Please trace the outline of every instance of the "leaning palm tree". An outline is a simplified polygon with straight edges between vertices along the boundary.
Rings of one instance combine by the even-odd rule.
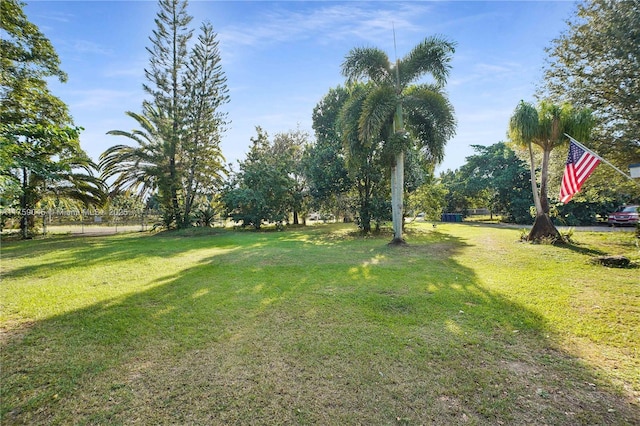
[[[385,150],[392,159],[391,164],[392,211],[394,235],[393,243],[402,243],[404,179],[404,153],[411,144],[416,144],[433,163],[440,163],[444,156],[444,145],[455,134],[455,119],[452,107],[442,90],[449,72],[451,56],[454,51],[454,43],[435,37],[429,37],[415,47],[409,54],[393,63],[389,59],[386,53],[376,48],[355,48],[348,54],[342,66],[342,72],[350,84],[359,80],[367,80],[374,86],[363,103],[362,113],[358,121],[358,138],[364,142],[376,139],[383,141]],[[426,75],[430,75],[435,80],[435,84],[413,84]]]
[[[528,148],[529,152],[531,171],[531,180],[536,216],[534,224],[528,236],[528,240],[535,241],[543,238],[560,239],[560,235],[550,219],[547,183],[550,154],[555,147],[565,144],[569,140],[564,134],[569,134],[577,139],[584,140],[588,139],[593,123],[591,113],[588,109],[577,110],[567,103],[559,106],[547,101],[542,101],[537,109],[529,103],[521,101],[515,110],[509,124],[509,137],[513,143]],[[542,148],[542,159],[540,175],[540,186],[538,188],[533,149],[534,144]]]

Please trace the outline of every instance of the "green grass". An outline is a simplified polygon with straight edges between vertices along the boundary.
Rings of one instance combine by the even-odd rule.
[[[610,269],[588,262],[598,254],[624,254],[639,264],[640,254],[632,233],[574,233],[575,244],[568,246],[534,245],[518,242],[520,231],[471,224],[413,225],[408,230],[409,247],[387,248],[388,236],[361,238],[349,226],[331,225],[261,233],[214,230],[87,237],[62,237],[2,244],[1,324],[1,424],[546,424],[640,424],[640,269]]]

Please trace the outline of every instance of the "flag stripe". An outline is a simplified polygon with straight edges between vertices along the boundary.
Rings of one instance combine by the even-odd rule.
[[[582,185],[595,169],[600,162],[596,156],[585,150],[572,141],[570,143],[568,156],[564,173],[561,185],[560,196],[560,201],[567,204],[580,189]]]
[[[584,182],[588,176],[592,173],[595,168],[599,163],[598,159],[592,155],[585,152],[582,157],[578,160],[577,165],[576,174],[580,183]]]

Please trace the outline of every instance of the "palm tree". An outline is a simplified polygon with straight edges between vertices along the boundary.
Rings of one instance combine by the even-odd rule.
[[[417,144],[431,161],[438,163],[442,161],[444,154],[444,144],[455,134],[455,120],[452,107],[442,90],[449,72],[451,55],[454,51],[454,43],[435,37],[429,37],[419,44],[407,55],[393,64],[382,50],[375,48],[354,48],[346,57],[342,67],[342,72],[350,84],[361,79],[370,81],[374,88],[368,94],[362,105],[362,112],[358,120],[358,138],[364,143],[375,139],[383,141],[385,150],[389,155],[391,167],[392,209],[394,236],[392,243],[402,243],[404,176],[404,153],[411,144]],[[433,77],[435,84],[412,84],[427,74]]]
[[[576,110],[569,104],[563,104],[559,106],[547,101],[542,101],[537,109],[529,103],[521,101],[515,110],[509,124],[509,136],[512,142],[528,148],[530,157],[532,190],[536,212],[536,219],[528,237],[529,241],[535,241],[543,238],[560,239],[560,235],[549,217],[549,205],[547,184],[550,155],[555,147],[565,144],[569,140],[564,134],[569,134],[577,139],[584,140],[588,139],[593,125],[591,113],[589,109]],[[540,178],[540,187],[537,186],[533,148],[534,143],[542,149],[542,160]]]
[[[78,137],[81,129],[67,126],[63,127],[52,124],[38,124],[27,123],[19,124],[0,125],[0,145],[3,163],[0,169],[0,175],[6,179],[7,184],[17,189],[19,187],[20,198],[19,202],[22,212],[32,210],[47,198],[76,201],[85,205],[101,205],[104,199],[105,186],[101,180],[93,175],[95,165],[81,148]],[[23,212],[20,226],[22,238],[28,238],[30,229],[35,225],[33,216]]]
[[[101,154],[99,166],[102,178],[106,181],[115,178],[111,184],[112,192],[118,193],[126,191],[137,193],[142,197],[158,192],[165,217],[165,223],[170,224],[175,218],[176,212],[173,211],[171,202],[172,198],[170,187],[168,180],[170,163],[168,152],[172,149],[162,136],[162,132],[154,123],[168,123],[168,120],[163,120],[160,112],[147,107],[145,115],[127,111],[127,115],[135,120],[141,128],[130,131],[112,130],[107,134],[126,137],[136,142],[137,146],[117,145],[111,147]]]

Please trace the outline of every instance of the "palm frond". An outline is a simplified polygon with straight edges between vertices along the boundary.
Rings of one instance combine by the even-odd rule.
[[[359,86],[352,88],[349,99],[347,99],[338,116],[338,126],[341,130],[344,140],[358,139],[358,121],[362,110],[362,106],[366,98],[366,92],[363,90],[361,84]]]
[[[147,106],[144,115],[129,111],[125,113],[137,122],[139,128],[131,131],[113,130],[108,132],[109,135],[122,136],[132,140],[137,144],[133,146],[123,144],[112,146],[101,154],[99,166],[101,173],[101,179],[114,181],[111,183],[112,191],[130,191],[139,192],[144,195],[156,190],[159,184],[160,178],[167,166],[167,154],[168,144],[163,140],[159,126],[163,126],[166,120],[160,111]]]
[[[358,125],[359,119],[362,113],[364,103],[372,86],[358,84],[351,87],[350,96],[339,113],[338,120],[338,125],[342,133],[343,145],[346,155],[346,162],[348,166],[355,164],[359,164],[356,159],[367,147],[363,146],[363,142],[360,138]]]
[[[532,104],[522,101],[521,100],[510,119],[508,135],[512,142],[522,146],[527,146],[538,136],[539,126],[539,121],[537,109]]]
[[[444,85],[449,74],[451,67],[450,63],[455,49],[455,43],[440,37],[433,36],[427,38],[419,44],[406,56],[399,62],[400,86],[404,87],[426,74],[431,75],[439,85]]]
[[[71,166],[67,164],[59,170],[56,174],[45,177],[41,176],[33,176],[32,184],[40,187],[41,202],[46,202],[53,200],[57,202],[71,204],[79,202],[86,206],[92,205],[97,206],[102,205],[106,197],[106,186],[101,178],[94,176],[92,172],[86,170],[82,167]]]
[[[362,110],[358,122],[358,137],[363,141],[367,141],[375,139],[379,139],[385,128],[389,128],[393,120],[397,105],[399,101],[393,87],[388,85],[383,85],[372,90],[365,99],[362,105]]]
[[[100,178],[88,174],[73,172],[66,175],[63,182],[52,186],[51,189],[60,198],[70,199],[79,201],[86,206],[90,205],[99,206],[103,204],[106,198],[106,186]]]
[[[404,94],[405,116],[405,125],[413,136],[423,154],[431,161],[436,164],[441,162],[444,157],[444,148],[448,140],[455,135],[456,123],[453,107],[445,95],[438,87],[430,85],[411,86]]]
[[[538,130],[535,139],[532,141],[542,147],[547,147],[547,149],[556,145],[558,140],[564,140],[564,118],[567,110],[563,111],[563,107],[547,101],[543,101],[539,104],[538,111]]]
[[[392,66],[386,53],[380,49],[374,48],[353,48],[346,57],[342,65],[342,73],[347,79],[349,84],[362,80],[369,80],[378,84],[389,81],[393,78],[392,71]]]

